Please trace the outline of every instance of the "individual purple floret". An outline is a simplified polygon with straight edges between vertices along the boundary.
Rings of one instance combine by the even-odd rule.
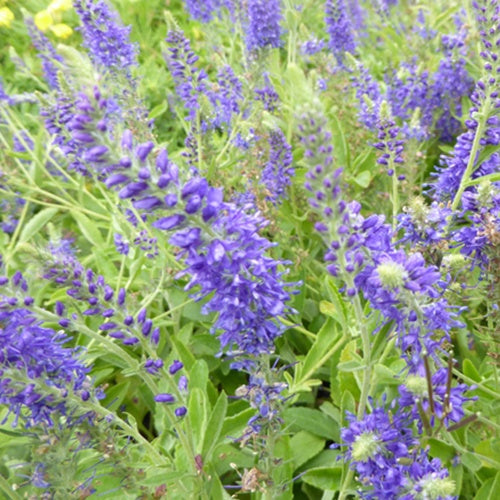
[[[294,173],[292,166],[293,158],[291,148],[281,130],[277,129],[270,134],[269,143],[270,148],[269,159],[262,172],[261,179],[265,186],[267,191],[266,198],[275,204],[280,202],[285,196],[285,190],[287,186],[291,184],[290,180]]]
[[[327,29],[329,36],[329,45],[330,49],[336,57],[338,64],[342,66],[345,58],[345,52],[354,53],[356,46],[349,13],[346,8],[345,0],[326,0],[325,7],[325,18]]]
[[[35,25],[32,18],[27,18],[25,22],[33,44],[36,49],[39,53],[38,55],[42,61],[42,66],[45,78],[50,88],[55,89],[59,89],[59,85],[57,73],[59,69],[64,63],[63,58],[58,54],[50,41]]]
[[[66,398],[70,391],[85,401],[89,398],[89,383],[86,376],[89,370],[78,358],[78,350],[62,346],[69,340],[63,334],[42,326],[29,310],[15,307],[9,308],[1,307],[0,315],[0,404],[5,404],[15,416],[14,426],[20,417],[26,418],[26,427],[43,423],[52,426],[57,415],[71,416],[71,410]]]
[[[276,48],[280,46],[280,38],[281,32],[280,23],[282,18],[281,9],[281,0],[248,0],[247,5],[247,19],[245,28],[246,32],[246,45],[249,52],[268,47],[271,48]]]
[[[90,57],[94,64],[98,65],[102,71],[110,71],[114,73],[122,72],[130,79],[130,68],[137,65],[137,46],[129,41],[130,28],[121,26],[119,22],[118,17],[104,0],[75,0],[74,7],[81,20],[81,30],[83,38],[83,43],[89,52]]]

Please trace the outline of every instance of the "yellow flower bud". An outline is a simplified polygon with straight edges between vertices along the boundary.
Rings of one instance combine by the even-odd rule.
[[[56,37],[60,38],[65,39],[71,36],[73,32],[72,28],[69,26],[63,23],[59,23],[51,26],[50,29],[55,35]]]
[[[53,0],[49,5],[47,9],[50,13],[54,13],[63,12],[71,9],[72,7],[72,0]]]
[[[4,8],[0,8],[0,27],[4,26],[5,27],[9,27],[11,23],[14,19],[14,15],[10,9],[6,7],[2,7]]]
[[[45,31],[54,23],[50,14],[47,10],[44,10],[39,12],[35,15],[34,20],[35,24],[39,30],[44,31]]]

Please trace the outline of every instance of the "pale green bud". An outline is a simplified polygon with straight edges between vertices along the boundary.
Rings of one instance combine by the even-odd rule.
[[[394,262],[384,262],[378,266],[376,270],[380,280],[383,287],[389,289],[394,289],[403,286],[406,278],[407,278],[407,272],[401,264]]]
[[[351,453],[353,460],[363,462],[375,456],[379,449],[380,448],[378,439],[375,433],[371,432],[366,432],[357,436],[353,444]]]

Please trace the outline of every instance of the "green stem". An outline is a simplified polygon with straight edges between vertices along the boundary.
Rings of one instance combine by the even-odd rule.
[[[490,97],[487,97],[481,113],[477,113],[476,116],[478,120],[478,124],[476,130],[466,169],[463,175],[458,189],[452,203],[451,208],[454,212],[460,203],[463,193],[467,186],[469,179],[473,172],[477,154],[480,146],[480,141],[483,135],[487,118],[489,115],[491,103]]]
[[[349,493],[349,486],[352,481],[354,477],[354,470],[353,470],[349,468],[346,475],[345,476],[340,489],[338,500],[344,500],[347,496]],[[348,465],[345,466],[348,467]]]
[[[14,249],[16,245],[15,244],[24,225],[24,220],[26,217],[29,205],[29,203],[25,203],[19,220],[17,224],[13,235],[6,250],[6,252],[9,257],[6,258],[6,262],[9,262],[9,259],[11,253]]]
[[[137,441],[141,445],[147,449],[149,456],[155,464],[160,466],[169,464],[169,460],[163,455],[158,452],[150,442],[146,439],[132,426],[119,417],[113,412],[95,403],[86,401],[85,405],[91,408],[96,413],[103,417],[112,419],[111,421],[125,431]]]
[[[0,472],[0,490],[4,492],[5,496],[6,499],[15,500],[22,500],[22,498],[9,484]]]
[[[397,217],[399,213],[399,207],[400,203],[399,196],[399,182],[395,164],[391,155],[389,162],[388,168],[393,171],[392,178],[392,228],[394,232],[397,227]],[[397,239],[396,233],[393,237]]]

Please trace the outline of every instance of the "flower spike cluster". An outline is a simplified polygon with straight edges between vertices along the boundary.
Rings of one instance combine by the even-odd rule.
[[[32,19],[28,18],[26,21],[26,25],[33,44],[39,53],[39,56],[42,61],[42,65],[45,78],[48,84],[51,89],[59,89],[58,74],[58,66],[62,65],[64,62],[63,58],[58,54],[50,41],[35,25]]]
[[[84,41],[84,46],[88,49],[91,60],[99,67],[101,71],[122,72],[130,79],[130,69],[137,64],[137,46],[129,41],[130,28],[124,27],[119,24],[116,14],[109,8],[108,3],[103,0],[75,0],[74,4],[76,12],[80,17],[82,25],[81,30]]]
[[[258,354],[272,351],[274,341],[284,330],[278,319],[286,310],[286,302],[289,298],[279,268],[282,263],[265,256],[272,244],[258,233],[267,222],[257,213],[248,215],[243,209],[224,201],[222,190],[211,187],[205,179],[197,175],[183,179],[178,167],[170,161],[165,150],[154,151],[156,146],[151,142],[137,144],[130,130],[123,131],[120,142],[103,141],[103,137],[111,128],[106,121],[106,101],[95,88],[91,95],[80,93],[76,102],[77,113],[67,123],[67,130],[61,132],[61,141],[68,137],[77,144],[75,150],[83,161],[84,167],[108,188],[116,191],[121,201],[130,200],[132,205],[153,228],[170,233],[170,243],[179,249],[179,257],[184,259],[186,267],[182,275],[190,275],[190,280],[186,289],[198,288],[196,298],[210,297],[203,310],[220,313],[212,329],[220,335],[221,347],[235,353]],[[69,153],[68,160],[73,161],[73,155]]]
[[[282,17],[281,10],[281,0],[248,0],[247,5],[246,40],[246,45],[249,52],[267,47],[272,48],[278,48],[280,45],[280,39],[281,31],[280,22]]]
[[[325,17],[328,33],[330,37],[329,44],[331,50],[335,56],[339,65],[343,65],[346,52],[350,53],[354,53],[356,46],[353,29],[350,21],[351,17],[347,9],[344,0],[327,0],[325,4]]]
[[[92,388],[88,375],[90,368],[81,361],[81,349],[64,346],[70,339],[61,331],[57,332],[50,328],[45,327],[30,309],[34,301],[28,294],[28,284],[20,272],[16,272],[10,279],[4,275],[0,276],[0,404],[6,404],[15,417],[14,426],[21,417],[27,427],[42,424],[53,426],[60,416],[66,416],[69,426],[73,418],[91,418],[90,414],[86,414],[75,407],[75,401],[85,401],[102,397],[102,393]]]
[[[427,265],[422,255],[417,252],[410,254],[393,242],[393,232],[381,216],[362,217],[360,204],[356,202],[346,203],[341,196],[341,169],[333,170],[333,152],[330,133],[324,129],[324,120],[308,115],[302,117],[300,128],[300,139],[305,148],[304,161],[310,169],[307,175],[306,189],[311,193],[310,204],[319,217],[316,228],[328,244],[325,260],[329,272],[343,281],[345,294],[355,302],[361,296],[370,303],[373,310],[379,311],[381,322],[393,327],[397,335],[396,343],[406,364],[406,383],[402,385],[398,409],[390,414],[385,407],[375,408],[369,414],[348,417],[350,425],[342,431],[342,438],[348,447],[346,456],[367,488],[363,493],[363,498],[380,498],[382,493],[398,499],[414,488],[424,488],[421,483],[422,471],[435,467],[432,471],[439,471],[440,479],[446,480],[447,472],[416,449],[418,442],[414,436],[412,422],[431,435],[434,429],[459,422],[464,416],[463,404],[469,400],[464,394],[468,388],[464,383],[452,388],[450,368],[443,367],[441,360],[445,342],[449,341],[452,328],[463,326],[458,320],[458,311],[451,306],[443,296],[443,286],[441,275],[436,267]],[[406,464],[407,460],[417,462],[413,469]]]

